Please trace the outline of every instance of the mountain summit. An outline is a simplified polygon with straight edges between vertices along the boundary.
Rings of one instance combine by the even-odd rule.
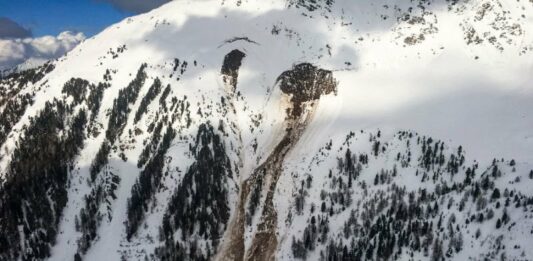
[[[18,72],[0,80],[0,260],[447,260],[533,260],[533,64],[533,0],[387,0],[365,1],[341,0],[176,0],[147,13],[126,19],[83,42],[65,56],[34,69]]]

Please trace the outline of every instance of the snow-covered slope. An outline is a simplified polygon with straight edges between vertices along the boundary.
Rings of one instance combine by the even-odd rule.
[[[148,13],[126,19],[83,43],[55,62],[2,79],[0,83],[0,260],[273,260],[356,260],[365,259],[438,260],[533,259],[533,191],[533,69],[533,1],[383,0],[374,1],[326,0],[218,0],[198,1],[176,0]]]

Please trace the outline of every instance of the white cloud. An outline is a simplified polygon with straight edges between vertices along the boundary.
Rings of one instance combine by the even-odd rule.
[[[72,49],[86,38],[83,33],[75,33],[67,31],[55,36],[45,36],[33,38],[16,38],[0,39],[0,71],[12,68],[17,66],[19,67],[26,68],[36,66],[41,64],[48,60],[54,59],[60,57]]]

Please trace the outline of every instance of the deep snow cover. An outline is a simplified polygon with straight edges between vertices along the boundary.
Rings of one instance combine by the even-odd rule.
[[[56,61],[0,79],[0,260],[382,260],[533,260],[533,224],[533,108],[533,2],[529,0],[388,0],[366,1],[338,0],[176,0],[148,13],[126,19],[87,40]]]

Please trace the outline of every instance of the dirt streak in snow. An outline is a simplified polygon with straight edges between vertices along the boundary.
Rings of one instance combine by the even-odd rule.
[[[285,121],[286,131],[284,136],[264,163],[254,170],[250,178],[243,182],[236,211],[226,234],[227,238],[218,255],[218,260],[274,260],[278,242],[276,229],[277,225],[277,213],[273,203],[277,182],[282,173],[285,158],[298,142],[301,136],[312,119],[321,95],[329,94],[336,91],[336,84],[331,71],[323,70],[307,63],[297,65],[292,69],[281,74],[277,80],[282,91],[290,100]],[[261,174],[266,182],[267,193],[261,215],[260,221],[250,247],[246,253],[244,241],[245,221],[245,211],[251,188],[257,183]]]

